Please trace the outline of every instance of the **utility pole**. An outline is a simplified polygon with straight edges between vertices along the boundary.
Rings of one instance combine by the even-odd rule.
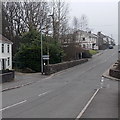
[[[53,14],[51,15],[53,20],[53,38],[55,38],[55,29],[56,31],[55,26],[55,20],[54,18],[55,16],[54,17],[55,13],[54,15],[55,10],[55,6],[54,8],[55,2],[54,0],[53,1]]]
[[[47,18],[46,22],[47,21],[46,25],[46,34],[47,46],[47,54],[49,57],[49,47],[48,34],[48,29],[49,25],[47,25],[48,24],[50,24],[50,18],[48,16]],[[47,61],[47,65],[49,65],[49,58]],[[49,16],[50,16],[50,15],[49,14]]]
[[[41,72],[43,75],[43,44],[42,41],[43,43],[42,38],[42,27],[41,29]]]
[[[59,1],[58,5],[59,3],[58,11],[58,24],[57,28],[58,26],[58,31],[57,36],[58,34],[57,38],[58,36],[58,42],[60,42],[61,44],[60,37],[60,15],[61,9],[60,11],[61,7],[60,9],[61,5],[61,4],[60,0]]]

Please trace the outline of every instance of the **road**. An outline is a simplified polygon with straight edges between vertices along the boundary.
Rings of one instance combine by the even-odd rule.
[[[102,74],[114,63],[117,61],[117,48],[113,49],[109,49],[102,52],[104,53],[98,56],[95,56],[86,63],[74,67],[66,70],[55,75],[56,76],[49,77],[49,79],[42,80],[28,86],[26,86],[16,89],[4,92],[3,91],[2,98],[2,103],[3,107],[0,111],[2,111],[3,118],[76,118],[80,112],[97,89],[101,87],[100,83]]]

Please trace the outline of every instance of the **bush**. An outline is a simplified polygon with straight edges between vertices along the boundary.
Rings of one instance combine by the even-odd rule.
[[[27,46],[26,48],[20,51],[15,55],[15,59],[16,63],[15,64],[17,65],[14,65],[18,67],[16,68],[22,69],[29,68],[36,71],[36,72],[40,71],[40,61],[41,63],[40,59],[41,61],[40,52],[40,48],[35,47],[33,48],[29,47],[29,49]]]
[[[90,53],[87,49],[84,53],[83,51],[82,57],[85,58],[91,58],[92,57],[92,53],[91,55]]]
[[[54,64],[59,63],[61,62],[64,55],[64,51],[62,49],[60,44],[55,42],[51,43],[50,42],[49,47],[50,61],[50,64]]]

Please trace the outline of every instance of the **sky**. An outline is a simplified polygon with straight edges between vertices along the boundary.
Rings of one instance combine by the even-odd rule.
[[[105,34],[109,36],[114,38],[117,44],[118,42],[118,1],[120,0],[67,0],[67,1],[69,4],[70,13],[69,13],[71,21],[72,21],[73,17],[76,16],[78,18],[82,17],[80,16],[84,14],[87,16],[88,20],[88,27],[93,30],[91,31],[94,33],[98,33],[96,32],[100,31]],[[71,23],[72,25],[72,22]]]

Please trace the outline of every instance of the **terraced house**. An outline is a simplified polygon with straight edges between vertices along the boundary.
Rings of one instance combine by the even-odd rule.
[[[12,68],[12,45],[13,43],[5,37],[4,36],[0,34],[0,70],[3,70],[7,69],[11,70]]]

